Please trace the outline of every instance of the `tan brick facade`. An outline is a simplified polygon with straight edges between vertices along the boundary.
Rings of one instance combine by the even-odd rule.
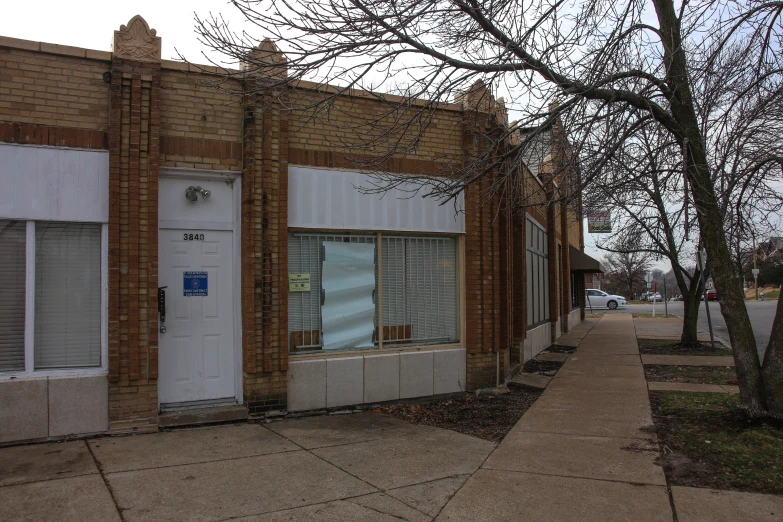
[[[356,113],[380,113],[389,106],[361,93],[339,99],[326,114],[292,108],[303,107],[317,94],[305,84],[284,93],[262,91],[244,98],[214,89],[206,83],[215,77],[208,71],[161,60],[154,48],[142,49],[137,56],[123,55],[115,44],[115,54],[0,38],[0,142],[109,150],[109,234],[108,365],[110,422],[113,430],[156,427],[158,412],[158,186],[161,167],[241,172],[241,277],[242,391],[251,414],[286,409],[288,356],[288,165],[351,168],[350,129],[360,121]],[[492,385],[505,379],[522,361],[526,327],[525,213],[504,208],[503,202],[484,198],[489,179],[467,189],[464,243],[462,343],[467,352],[467,391]],[[473,110],[468,101],[440,108],[414,150],[388,159],[382,166],[387,172],[435,174],[471,160],[487,146],[482,137],[496,124],[496,115]],[[584,241],[575,209],[541,200],[542,206],[525,210],[549,230],[551,324],[571,310],[568,244],[578,247]],[[541,186],[525,171],[522,191],[541,193]],[[562,262],[558,263],[558,246],[562,246]]]

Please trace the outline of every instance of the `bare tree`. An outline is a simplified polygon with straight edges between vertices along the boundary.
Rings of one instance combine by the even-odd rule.
[[[652,264],[648,255],[644,253],[630,250],[632,251],[615,252],[611,252],[603,258],[602,263],[606,271],[606,275],[612,283],[616,283],[623,287],[623,291],[627,290],[629,299],[633,299],[640,289],[645,287],[644,276],[650,269]]]
[[[699,347],[697,322],[700,299],[704,285],[701,271],[686,269],[685,260],[692,259],[696,249],[690,240],[696,236],[697,230],[692,230],[689,238],[689,227],[694,228],[694,216],[688,216],[686,196],[682,187],[682,164],[678,146],[667,134],[648,127],[621,145],[603,169],[595,183],[589,189],[585,204],[615,209],[613,233],[597,242],[597,247],[619,255],[637,254],[649,260],[668,259],[684,302],[684,317],[680,343],[685,347]]]
[[[346,90],[357,88],[373,91],[382,88],[401,97],[387,100],[388,113],[369,115],[349,146],[362,147],[380,160],[391,155],[414,152],[440,104],[454,99],[480,80],[501,96],[518,123],[494,127],[485,137],[490,146],[454,166],[445,180],[379,176],[379,190],[414,181],[432,188],[431,195],[447,201],[469,187],[490,178],[495,194],[513,185],[537,132],[557,120],[566,129],[583,184],[592,182],[621,145],[651,125],[667,135],[680,151],[684,183],[707,254],[731,341],[740,383],[740,405],[749,415],[783,417],[783,335],[772,336],[763,362],[759,360],[737,270],[724,229],[723,195],[737,193],[723,191],[715,174],[720,168],[710,156],[711,139],[702,132],[706,116],[731,128],[739,112],[738,104],[751,93],[771,102],[783,96],[783,56],[780,52],[782,1],[710,0],[699,2],[664,0],[533,0],[525,3],[520,0],[316,0],[298,3],[285,1],[233,1],[264,36],[272,36],[286,54],[289,77],[284,80],[270,73],[263,89],[284,88],[289,82],[308,79],[340,85],[311,103],[328,106]],[[232,33],[219,17],[197,20],[203,42],[227,54],[229,61],[245,63],[244,73],[276,72],[279,64],[249,56],[256,42],[250,35]],[[700,84],[703,72],[727,66],[732,65],[722,80],[728,87],[717,111],[701,111]],[[771,174],[764,166],[782,163],[776,155],[760,155],[754,177]],[[783,332],[783,307],[779,306],[774,328]],[[505,198],[525,198],[521,191],[511,191]],[[520,208],[529,203],[521,199],[513,206]]]

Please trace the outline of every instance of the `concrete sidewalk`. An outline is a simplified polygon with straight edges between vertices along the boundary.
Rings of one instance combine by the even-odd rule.
[[[259,521],[306,520],[389,522],[403,520],[415,522],[430,521],[494,448],[496,444],[443,429],[413,425],[388,416],[364,412],[360,414],[313,417],[267,424],[241,424],[122,437],[0,448],[0,520],[5,521],[196,521],[237,519]]]
[[[678,522],[751,520],[756,521],[778,521],[783,511],[783,497],[767,495],[686,487],[672,487],[670,495],[662,468],[657,465],[658,449],[653,429],[647,385],[637,346],[636,329],[631,315],[606,315],[582,339],[577,349],[552,380],[544,393],[442,511],[437,520],[460,521],[510,521],[525,520],[548,521],[672,521],[675,507]]]
[[[646,381],[638,351],[633,320],[630,315],[605,315],[582,340],[577,350],[562,367],[543,394],[441,513],[438,520],[483,521],[526,520],[635,521],[672,521],[672,514],[663,470],[655,463],[658,451],[653,431]]]

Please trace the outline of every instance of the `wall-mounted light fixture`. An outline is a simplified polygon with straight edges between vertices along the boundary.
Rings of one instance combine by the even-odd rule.
[[[199,186],[191,186],[186,190],[185,195],[188,200],[195,203],[198,199],[199,193],[203,199],[207,199],[211,196],[211,191],[203,188]]]

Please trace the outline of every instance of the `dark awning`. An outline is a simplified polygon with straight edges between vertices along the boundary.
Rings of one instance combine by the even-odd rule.
[[[598,261],[572,246],[569,246],[570,252],[570,267],[572,272],[591,273],[603,273],[600,263]]]

